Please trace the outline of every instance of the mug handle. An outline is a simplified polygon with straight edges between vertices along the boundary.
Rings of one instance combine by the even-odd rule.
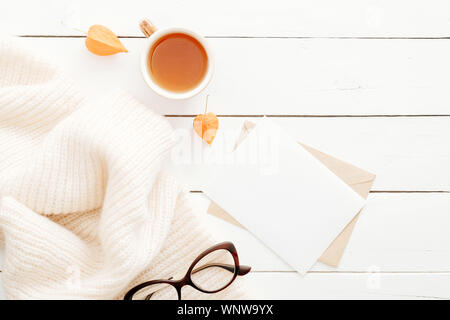
[[[141,21],[139,25],[142,32],[147,38],[151,36],[157,29],[148,19],[145,19]]]

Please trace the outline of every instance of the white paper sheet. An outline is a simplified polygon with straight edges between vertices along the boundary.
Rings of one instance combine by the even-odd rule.
[[[366,201],[303,148],[299,148],[298,143],[272,120],[264,117],[234,152],[234,164],[207,166],[203,168],[202,176],[205,180],[203,190],[213,200],[235,218],[281,258],[301,274],[307,272],[330,244],[362,207]]]

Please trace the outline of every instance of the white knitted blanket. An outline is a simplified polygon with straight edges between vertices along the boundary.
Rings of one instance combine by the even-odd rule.
[[[0,39],[0,246],[5,248],[5,259],[1,275],[6,297],[13,299],[108,299],[121,298],[128,289],[142,281],[170,277],[184,272],[196,256],[215,242],[201,224],[200,218],[191,205],[188,194],[182,191],[173,179],[160,170],[161,163],[168,156],[172,143],[172,130],[167,121],[123,92],[115,92],[96,102],[87,102],[73,85],[53,65],[17,45],[15,39]],[[183,291],[183,298],[242,298],[244,293],[240,284],[233,284],[229,289],[214,295],[206,295],[189,288]]]

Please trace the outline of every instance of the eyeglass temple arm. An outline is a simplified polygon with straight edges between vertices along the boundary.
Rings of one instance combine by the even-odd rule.
[[[219,267],[228,271],[234,273],[235,267],[234,265],[217,263],[212,263],[210,264],[206,264],[193,270],[191,274],[194,274],[205,269],[213,267]],[[240,265],[238,271],[238,276],[242,276],[250,272],[251,268],[250,266]]]
[[[154,293],[160,290],[160,289],[156,291],[151,293],[150,294],[146,296],[145,300],[150,300]],[[171,277],[166,280],[171,280],[174,278],[172,277]]]

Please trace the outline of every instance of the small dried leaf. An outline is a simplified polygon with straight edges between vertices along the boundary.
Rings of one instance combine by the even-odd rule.
[[[213,141],[216,135],[219,126],[219,122],[217,116],[213,113],[209,112],[204,114],[200,114],[194,119],[193,124],[194,129],[197,134],[205,141],[210,145]]]
[[[97,55],[103,56],[112,55],[121,52],[128,52],[127,50],[121,42],[113,32],[107,28],[101,25],[94,25],[89,28],[85,43],[89,51]]]

